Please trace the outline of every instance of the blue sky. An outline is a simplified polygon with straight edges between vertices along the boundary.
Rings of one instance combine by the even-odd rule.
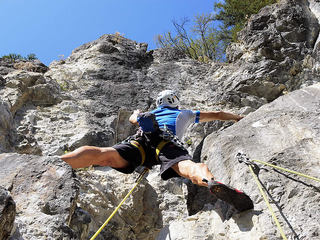
[[[0,56],[12,53],[20,54],[25,57],[30,53],[35,53],[39,60],[48,65],[54,60],[59,59],[61,55],[68,57],[75,48],[83,44],[96,39],[105,34],[111,34],[119,31],[125,37],[135,41],[149,43],[148,51],[157,47],[153,39],[157,34],[161,34],[173,30],[172,20],[179,20],[185,17],[192,19],[196,14],[209,13],[213,11],[213,7],[215,0],[0,0]]]

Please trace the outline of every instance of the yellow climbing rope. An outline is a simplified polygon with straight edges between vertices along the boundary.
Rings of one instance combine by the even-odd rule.
[[[264,192],[257,176],[254,171],[252,167],[255,164],[252,162],[256,162],[284,171],[294,174],[320,182],[320,179],[295,171],[284,168],[259,160],[250,160],[246,155],[242,153],[237,153],[236,157],[240,163],[243,162],[247,164],[256,182],[265,202],[266,202],[268,208],[276,224],[283,239],[287,240],[287,237],[286,237],[282,228],[270,204],[267,197]]]
[[[260,163],[277,169],[288,172],[294,174],[307,178],[320,182],[320,179],[319,179],[315,177],[311,176],[295,171],[280,167],[263,161],[259,160],[255,160],[253,159],[252,161]]]
[[[284,232],[273,210],[270,204],[266,195],[265,194],[259,181],[258,178],[254,172],[251,165],[248,165],[251,172],[257,184],[261,194],[263,197],[263,198],[266,203],[269,210],[270,211],[273,218],[276,224],[283,239],[287,240],[287,237],[286,237]]]
[[[116,208],[111,214],[109,217],[104,223],[98,230],[90,239],[90,240],[94,240],[100,233],[103,229],[108,223],[116,213],[119,209],[121,206],[133,191],[141,181],[142,180],[144,176],[149,170],[148,168],[145,168],[143,172],[140,175],[136,181],[135,185],[133,187],[124,198],[119,204]]]

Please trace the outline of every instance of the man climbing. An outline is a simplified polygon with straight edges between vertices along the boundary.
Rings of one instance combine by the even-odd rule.
[[[219,182],[215,181],[213,175],[208,168],[206,164],[193,162],[191,157],[183,146],[180,140],[188,126],[193,123],[203,122],[207,122],[215,120],[227,120],[240,121],[243,117],[235,114],[219,111],[205,112],[201,111],[179,110],[179,97],[173,90],[166,90],[159,93],[156,102],[157,108],[151,112],[145,113],[135,110],[129,119],[130,123],[139,125],[139,129],[135,135],[131,136],[124,141],[112,147],[105,147],[83,146],[70,153],[64,155],[60,158],[68,163],[73,168],[80,168],[87,167],[92,165],[107,166],[111,167],[123,173],[132,173],[139,166],[143,166],[151,169],[152,166],[160,164],[160,170],[161,178],[164,180],[179,176],[190,179],[193,183],[202,186],[209,187],[210,191],[218,198],[233,205],[239,212],[254,208],[251,199],[244,193],[240,191],[229,187]]]

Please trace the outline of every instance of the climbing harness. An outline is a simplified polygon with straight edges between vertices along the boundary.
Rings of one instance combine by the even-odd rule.
[[[164,124],[164,128],[162,130],[161,128],[161,133],[159,134],[163,140],[167,141],[171,141],[174,137],[174,135],[168,128],[166,124]]]
[[[247,154],[241,153],[239,152],[236,156],[237,160],[241,163],[244,163],[248,165],[249,169],[253,176],[263,198],[266,203],[269,210],[276,224],[283,239],[287,240],[287,239],[281,226],[271,206],[259,180],[254,170],[254,168],[255,168],[259,167],[253,162],[257,162],[273,168],[277,169],[291,173],[304,177],[320,182],[320,179],[311,176],[295,171],[280,167],[260,160],[253,160],[255,159],[250,160],[246,155]]]
[[[180,141],[178,137],[171,132],[169,128],[168,128],[165,124],[163,129],[160,129],[159,136],[161,138],[165,141],[169,142],[169,141],[176,145],[176,146],[184,148],[184,146],[183,142]]]
[[[142,166],[145,161],[146,157],[146,152],[143,147],[138,141],[142,139],[148,143],[149,143],[153,144],[155,136],[156,136],[156,138],[160,139],[160,142],[156,145],[155,150],[155,157],[158,162],[159,160],[159,156],[160,152],[167,143],[172,143],[177,146],[180,147],[184,148],[184,144],[168,129],[166,125],[165,124],[164,129],[160,129],[156,125],[158,129],[154,130],[153,127],[155,127],[152,122],[153,121],[149,121],[149,117],[153,115],[141,115],[140,119],[143,119],[144,123],[142,124],[149,124],[149,126],[153,125],[154,126],[152,127],[148,127],[144,126],[146,130],[147,129],[153,129],[151,132],[145,132],[142,127],[140,127],[136,134],[128,137],[128,138],[122,141],[122,143],[128,143],[138,148],[142,158],[141,164]]]
[[[142,161],[141,159],[141,164],[139,165],[143,165],[143,162],[144,164],[146,158],[146,154],[143,147],[141,145],[138,141],[133,140],[129,142],[131,143],[130,144],[138,148],[138,149],[140,153],[141,157]]]
[[[150,169],[146,168],[144,170],[139,176],[136,181],[135,185],[133,187],[123,199],[111,214],[107,220],[104,223],[98,230],[90,239],[90,240],[94,240],[100,233],[103,229],[108,223],[116,213],[125,201],[130,195],[137,186],[140,183],[144,176],[149,170]]]
[[[163,141],[160,142],[156,148],[156,160],[159,161],[159,156],[160,152],[164,146],[168,143],[170,142],[168,141],[163,140]]]

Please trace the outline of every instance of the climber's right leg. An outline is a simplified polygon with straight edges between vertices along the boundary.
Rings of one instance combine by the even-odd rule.
[[[73,168],[82,168],[87,167],[93,165],[105,166],[109,166],[115,168],[124,168],[128,166],[128,162],[123,158],[120,155],[116,149],[112,147],[103,147],[87,146],[83,146],[73,151],[62,156],[61,155],[61,159],[69,164]]]

